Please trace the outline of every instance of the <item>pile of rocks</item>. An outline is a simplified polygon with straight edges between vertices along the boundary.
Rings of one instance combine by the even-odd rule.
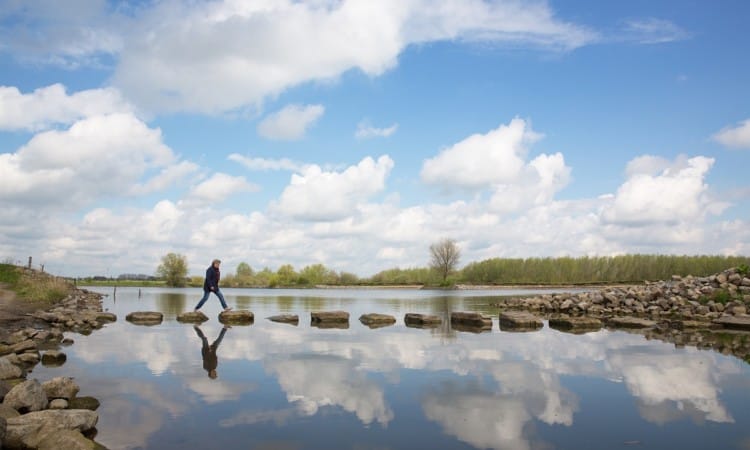
[[[82,289],[76,289],[53,308],[47,311],[38,311],[34,313],[34,317],[45,322],[54,329],[65,331],[71,331],[86,335],[90,334],[92,330],[101,328],[105,323],[117,321],[117,316],[112,313],[102,311],[102,295]]]
[[[724,272],[707,277],[687,277],[673,276],[671,280],[624,287],[610,287],[589,292],[547,295],[525,298],[512,298],[498,305],[505,308],[516,309],[523,309],[545,313],[562,313],[572,315],[585,315],[602,318],[621,316],[648,317],[655,320],[664,318],[703,321],[709,322],[727,315],[742,317],[746,317],[750,300],[750,278],[736,269],[729,269]]]

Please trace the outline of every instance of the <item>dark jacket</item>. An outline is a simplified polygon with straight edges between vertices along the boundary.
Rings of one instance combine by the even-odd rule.
[[[211,291],[213,287],[213,291],[217,291],[220,278],[220,270],[212,265],[206,270],[206,274],[203,287],[204,291]]]

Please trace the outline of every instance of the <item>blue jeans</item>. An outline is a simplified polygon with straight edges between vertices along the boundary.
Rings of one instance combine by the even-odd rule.
[[[204,295],[195,308],[195,310],[199,310],[207,300],[209,296],[212,292],[217,295],[220,301],[223,308],[226,309],[227,305],[223,296],[223,295],[219,289],[218,288],[214,291],[212,291],[208,290],[204,291]]]

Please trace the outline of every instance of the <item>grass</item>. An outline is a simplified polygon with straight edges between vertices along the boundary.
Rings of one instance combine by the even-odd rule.
[[[6,284],[9,289],[14,291],[19,299],[32,302],[36,302],[53,303],[61,300],[66,297],[72,288],[70,283],[57,277],[7,264],[0,264],[0,282]]]

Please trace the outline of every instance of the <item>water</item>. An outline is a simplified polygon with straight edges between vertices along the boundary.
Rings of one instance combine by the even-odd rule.
[[[750,449],[750,372],[747,364],[732,356],[673,345],[617,330],[575,335],[548,329],[530,333],[501,332],[493,304],[509,291],[435,292],[403,290],[223,290],[229,305],[255,312],[255,324],[228,328],[217,350],[217,379],[209,378],[201,354],[202,343],[192,325],[176,322],[175,315],[193,308],[202,293],[199,289],[143,289],[118,287],[116,298],[106,297],[104,307],[118,315],[119,320],[88,336],[69,334],[76,342],[65,350],[68,362],[59,368],[37,367],[32,375],[42,381],[59,375],[74,376],[81,387],[80,395],[91,395],[101,400],[98,441],[112,449],[415,449],[628,449]],[[491,332],[475,333],[452,331],[448,325],[435,329],[405,328],[402,316],[409,311],[444,315],[452,311],[480,311],[495,316]],[[309,326],[310,310],[347,310],[351,317],[348,329],[321,329]],[[211,319],[200,327],[210,344],[220,335],[219,302],[212,295],[203,310]],[[165,313],[164,323],[152,327],[132,325],[124,320],[126,313],[138,310],[157,310]],[[371,330],[357,321],[359,315],[371,312],[391,314],[399,320],[393,326]],[[299,314],[299,326],[269,322],[265,317],[281,313]],[[94,288],[110,295],[113,288]]]

